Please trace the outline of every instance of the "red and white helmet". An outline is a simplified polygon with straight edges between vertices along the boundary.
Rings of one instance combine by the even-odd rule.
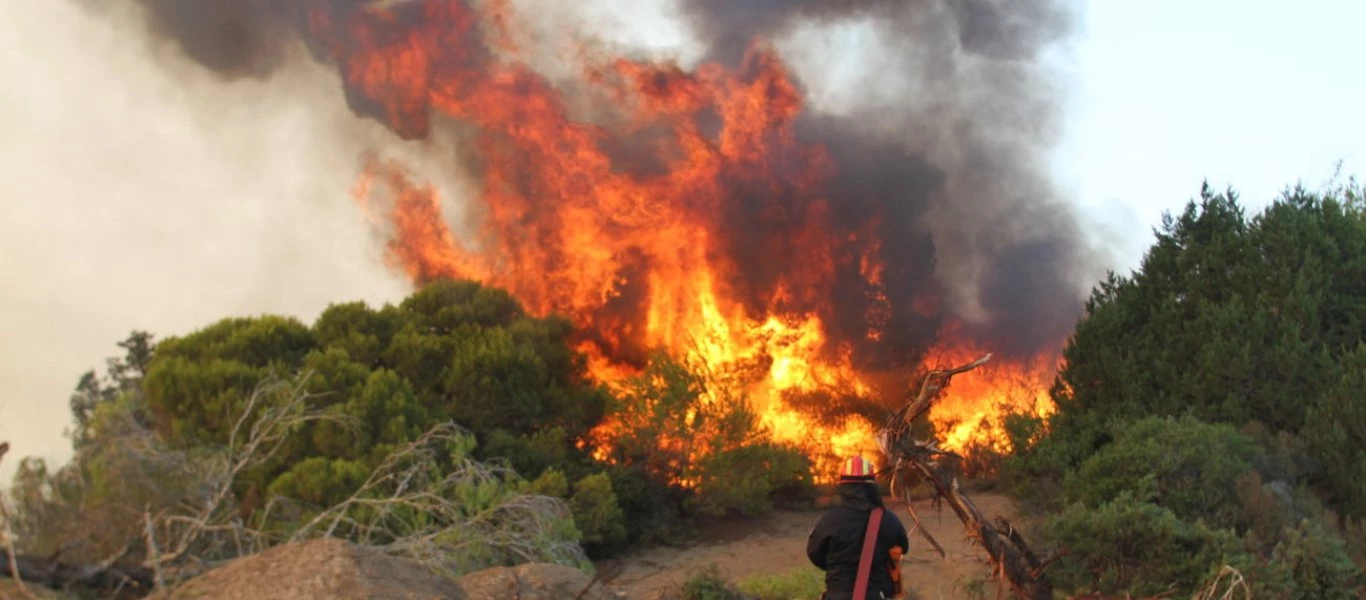
[[[839,482],[871,482],[875,480],[875,469],[873,464],[861,456],[856,455],[846,460],[841,468]]]

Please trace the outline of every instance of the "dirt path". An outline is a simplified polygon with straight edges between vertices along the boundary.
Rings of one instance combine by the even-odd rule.
[[[751,576],[779,574],[810,566],[805,554],[806,536],[819,517],[820,511],[782,511],[750,522],[726,524],[706,533],[703,541],[686,548],[654,548],[632,556],[620,563],[611,584],[633,599],[666,598],[678,590],[689,575],[714,563],[728,580],[737,582]],[[913,505],[924,526],[945,549],[948,558],[942,560],[926,540],[916,532],[911,534],[911,550],[903,561],[903,579],[909,592],[908,598],[927,600],[963,598],[968,595],[962,586],[989,578],[989,569],[983,561],[985,554],[967,543],[962,524],[947,506],[937,511],[929,501],[916,501]],[[1012,520],[1016,514],[1012,501],[1007,497],[991,494],[975,494],[972,501],[989,517],[1000,515]],[[913,524],[903,503],[890,501],[888,505],[910,530]]]

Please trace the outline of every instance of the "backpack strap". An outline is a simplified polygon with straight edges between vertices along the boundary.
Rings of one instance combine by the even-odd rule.
[[[883,511],[882,507],[875,507],[870,515],[865,536],[854,588],[853,600],[867,600],[867,591],[872,561]]]

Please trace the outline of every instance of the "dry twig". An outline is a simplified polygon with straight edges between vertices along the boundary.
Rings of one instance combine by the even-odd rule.
[[[570,518],[567,506],[559,499],[516,493],[507,488],[516,475],[508,468],[480,463],[466,457],[472,436],[454,423],[445,423],[391,453],[350,498],[322,512],[294,532],[290,541],[319,537],[343,537],[417,560],[434,570],[457,574],[501,562],[550,562],[574,565],[588,564],[578,544],[560,533]]]
[[[1204,589],[1200,591],[1194,596],[1192,600],[1236,600],[1236,592],[1241,589],[1243,600],[1251,600],[1252,593],[1243,576],[1237,569],[1225,564],[1212,582]],[[1221,593],[1221,584],[1226,586]]]

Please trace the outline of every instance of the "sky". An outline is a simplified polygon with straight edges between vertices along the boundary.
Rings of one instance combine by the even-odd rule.
[[[225,316],[279,312],[311,321],[329,302],[359,298],[376,304],[401,298],[408,286],[382,263],[382,245],[348,195],[355,176],[355,144],[389,139],[375,123],[353,119],[336,89],[316,83],[335,74],[317,65],[299,64],[269,82],[238,84],[209,96],[187,92],[214,83],[183,68],[172,77],[147,65],[163,58],[71,0],[0,0],[0,160],[0,332],[0,437],[15,447],[0,468],[0,482],[7,482],[19,455],[61,462],[68,456],[69,393],[80,375],[118,352],[114,344],[135,327],[163,336],[185,333]],[[1346,174],[1366,174],[1366,93],[1355,28],[1366,20],[1366,3],[1307,0],[1298,3],[1150,0],[1109,0],[1087,4],[1077,41],[1067,51],[1066,137],[1052,161],[1067,195],[1099,226],[1112,251],[1112,267],[1123,272],[1137,265],[1164,210],[1177,211],[1198,192],[1202,180],[1238,189],[1250,211],[1263,206],[1288,184],[1321,185],[1341,159]],[[630,13],[606,9],[602,15],[654,25],[634,28],[637,43],[677,44],[681,29],[637,2]]]

